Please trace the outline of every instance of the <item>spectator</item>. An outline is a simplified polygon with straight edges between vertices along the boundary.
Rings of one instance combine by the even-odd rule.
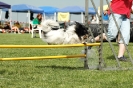
[[[5,21],[4,26],[2,31],[5,32],[9,33],[11,31],[10,22],[6,22]]]
[[[93,15],[92,14],[91,23],[96,23],[97,21],[96,17]]]
[[[109,9],[105,10],[102,16],[103,22],[108,22],[109,19],[108,10]]]
[[[36,26],[39,26],[42,20],[42,14],[39,13],[36,18],[33,19],[34,30],[36,28],[38,27]]]
[[[14,30],[14,34],[19,33],[17,34],[22,34],[20,32],[21,26],[18,21],[15,23],[14,22],[14,27],[13,25],[12,30]]]

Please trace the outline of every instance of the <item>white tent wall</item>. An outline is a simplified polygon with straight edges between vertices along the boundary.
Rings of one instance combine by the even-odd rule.
[[[11,33],[12,31],[12,13],[11,9],[8,9],[9,13],[9,15],[8,19],[5,19],[5,16],[4,19],[2,19],[4,15],[3,16],[3,12],[1,8],[0,15],[0,20],[7,21],[11,22],[10,23]]]
[[[57,17],[56,12],[53,14],[48,15],[44,13],[43,12],[43,16],[44,20],[51,19],[55,21],[56,21]]]
[[[70,22],[71,21],[83,22],[81,20],[82,18],[81,19],[82,15],[78,15],[73,14],[69,15],[71,16]],[[84,21],[84,15],[83,17],[83,21]]]
[[[15,20],[16,21],[27,23],[29,22],[29,17],[28,13],[18,13],[18,19],[17,16],[16,12],[12,12],[12,16],[11,14],[12,18],[11,16],[12,24]],[[83,17],[83,21],[82,18],[81,19],[82,15],[79,15],[71,14],[71,21],[74,21],[81,22],[84,21],[84,14]],[[3,10],[2,13],[1,19],[4,20],[5,20],[5,14],[4,16],[5,12]],[[57,12],[54,19],[55,20],[57,20]],[[36,17],[36,14],[34,14],[34,17]],[[44,18],[45,20],[45,15]],[[81,20],[82,20],[82,21],[81,21]]]

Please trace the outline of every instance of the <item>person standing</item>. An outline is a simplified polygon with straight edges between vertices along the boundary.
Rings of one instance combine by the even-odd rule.
[[[127,45],[129,44],[130,36],[130,16],[132,4],[132,0],[111,0],[111,8],[115,18],[118,25],[118,27],[119,27],[123,37],[126,44]],[[118,33],[118,29],[117,28],[114,19],[113,21],[113,17],[111,13],[110,12],[109,21],[108,30],[107,35],[109,39],[110,40],[111,40],[115,39]],[[127,61],[127,59],[128,58],[124,57],[124,55],[126,48],[122,39],[121,37],[119,41],[118,40],[119,47],[118,56],[118,60],[123,61]],[[107,38],[104,32],[103,34],[103,39],[107,40]],[[98,41],[100,40],[99,36],[98,36],[94,38],[96,40],[94,41]],[[89,39],[92,43],[93,41],[94,40],[89,38]]]

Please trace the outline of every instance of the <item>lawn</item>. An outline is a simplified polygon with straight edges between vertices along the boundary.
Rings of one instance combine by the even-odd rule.
[[[59,59],[34,60],[8,61],[1,61],[0,64],[0,88],[132,88],[133,86],[133,73],[132,66],[131,62],[120,62],[122,69],[115,69],[117,66],[117,64],[110,47],[108,43],[104,41],[103,48],[103,58],[106,65],[106,69],[100,70],[98,70],[94,68],[88,69],[84,69],[83,66],[83,60],[79,58]],[[24,57],[45,56],[66,55],[70,55],[81,54],[81,51],[85,48],[83,47],[73,47],[71,48],[44,48],[34,49],[36,48],[30,49],[13,49],[1,48],[0,50],[0,54],[1,58],[18,57]],[[13,45],[11,44],[18,45],[45,45],[46,43],[42,41],[39,37],[35,38],[31,38],[31,34],[2,34],[1,32],[0,37],[0,44],[3,45]],[[88,61],[89,67],[94,67],[98,65],[98,58],[97,47],[93,47],[90,53],[90,57],[88,58],[89,62]],[[130,43],[128,47],[131,54],[133,57],[133,43]],[[115,51],[117,55],[118,47],[117,43],[112,43]],[[128,54],[126,53],[125,57],[128,57]]]

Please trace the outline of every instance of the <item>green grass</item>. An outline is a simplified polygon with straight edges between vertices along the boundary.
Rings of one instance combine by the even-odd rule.
[[[0,88],[132,88],[133,84],[133,71],[126,68],[132,67],[132,66],[130,62],[120,62],[120,63],[123,68],[122,70],[111,70],[117,66],[117,65],[116,61],[113,55],[110,47],[108,43],[106,41],[103,45],[103,55],[104,63],[105,61],[107,67],[105,68],[108,70],[101,70],[101,71],[94,69],[87,70],[83,68],[83,62],[80,58],[66,59],[56,59],[48,60],[50,59],[44,60],[29,60],[23,61],[25,60],[17,61],[1,61],[0,64]],[[3,58],[8,57],[6,58],[13,57],[24,57],[45,56],[65,55],[69,55],[80,54],[82,49],[84,49],[84,47],[80,47],[76,48],[72,47],[74,48],[57,48],[29,49],[7,49],[1,48],[0,51],[0,57]],[[13,45],[11,44],[18,45],[44,45],[47,43],[43,42],[40,38],[31,38],[31,34],[2,34],[1,32],[0,37],[0,44],[3,45]],[[89,65],[90,67],[94,65],[97,66],[98,64],[98,56],[96,47],[93,47],[92,50],[91,56],[89,59]],[[130,52],[133,57],[132,51],[133,53],[133,45],[131,42],[128,47]],[[117,55],[118,47],[116,43],[112,43]],[[128,57],[128,54],[126,53],[125,57]]]

